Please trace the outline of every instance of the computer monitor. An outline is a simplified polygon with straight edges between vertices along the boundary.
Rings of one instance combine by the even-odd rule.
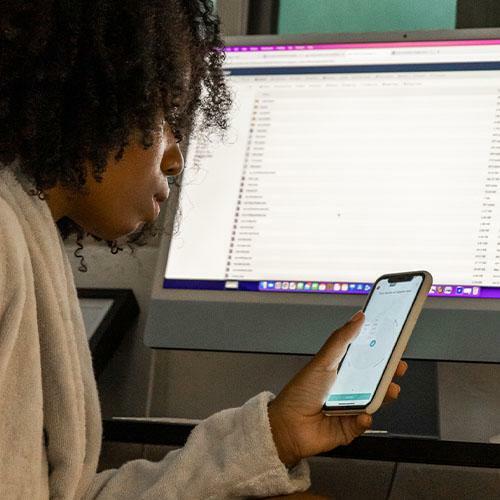
[[[376,277],[385,273],[424,269],[433,273],[435,283],[404,356],[411,359],[500,362],[500,30],[461,30],[457,31],[350,35],[308,35],[228,38],[225,68],[234,97],[230,128],[222,141],[214,137],[193,136],[189,144],[180,202],[182,215],[171,242],[167,231],[160,248],[145,334],[145,344],[157,348],[302,354],[314,354],[334,328],[344,323],[364,302]]]

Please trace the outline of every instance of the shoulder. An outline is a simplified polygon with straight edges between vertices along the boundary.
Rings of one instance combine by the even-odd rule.
[[[10,305],[23,303],[26,295],[26,288],[30,256],[23,228],[18,216],[14,210],[4,198],[0,195],[0,318]]]
[[[22,225],[17,214],[12,207],[0,194],[0,233],[2,236],[2,241],[6,238],[10,238],[19,241],[19,240],[24,241],[25,239]]]
[[[28,248],[23,228],[18,216],[14,210],[4,198],[0,195],[0,277],[6,273],[11,274],[15,268],[21,269],[25,258],[28,254]]]

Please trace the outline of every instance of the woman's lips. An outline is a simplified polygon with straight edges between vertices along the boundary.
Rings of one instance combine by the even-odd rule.
[[[160,203],[164,202],[167,199],[168,195],[163,193],[156,193],[153,198]]]
[[[160,203],[164,202],[168,197],[169,195],[169,189],[167,185],[166,184],[163,188],[159,188],[161,189],[154,195],[154,199],[155,199]]]
[[[156,197],[153,197],[153,201],[155,212],[155,218],[157,218],[160,212],[160,202]]]
[[[155,218],[157,218],[159,214],[161,209],[160,204],[167,200],[169,193],[168,186],[165,191],[161,191],[155,194],[152,199],[153,201],[155,213]]]

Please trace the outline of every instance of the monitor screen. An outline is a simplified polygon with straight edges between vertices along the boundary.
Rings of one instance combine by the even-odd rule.
[[[435,32],[297,35],[228,38],[225,68],[234,103],[225,137],[197,132],[190,138],[180,192],[175,188],[158,256],[144,336],[146,345],[156,348],[313,355],[332,332],[362,307],[377,277],[387,273],[429,270],[435,282],[403,357],[410,359],[486,362],[500,362],[500,197],[500,30],[458,30]],[[181,213],[175,217],[176,202]]]
[[[369,43],[291,44],[227,46],[225,68],[234,103],[230,118],[231,125],[224,138],[194,136],[189,144],[180,202],[182,217],[169,249],[163,282],[165,289],[300,294],[368,294],[375,279],[383,273],[426,269],[433,274],[435,284],[429,294],[436,297],[500,298],[500,39]]]

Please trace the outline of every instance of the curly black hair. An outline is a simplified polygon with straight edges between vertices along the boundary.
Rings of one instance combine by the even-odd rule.
[[[190,134],[198,111],[205,129],[226,130],[230,99],[222,68],[224,54],[218,19],[210,0],[76,0],[1,0],[0,8],[0,162],[5,166],[17,161],[22,172],[30,178],[36,187],[31,194],[44,198],[44,191],[58,184],[79,192],[85,184],[87,162],[96,181],[102,179],[110,152],[117,151],[115,159],[120,160],[133,130],[140,130],[144,149],[151,146],[159,117],[169,125],[178,141]],[[87,234],[101,241],[66,217],[56,222],[63,239],[76,232],[79,248],[80,270],[87,271],[80,252],[81,241]],[[156,236],[155,224],[146,224],[126,242],[143,246],[150,235]],[[121,250],[115,240],[106,242],[114,254]]]

